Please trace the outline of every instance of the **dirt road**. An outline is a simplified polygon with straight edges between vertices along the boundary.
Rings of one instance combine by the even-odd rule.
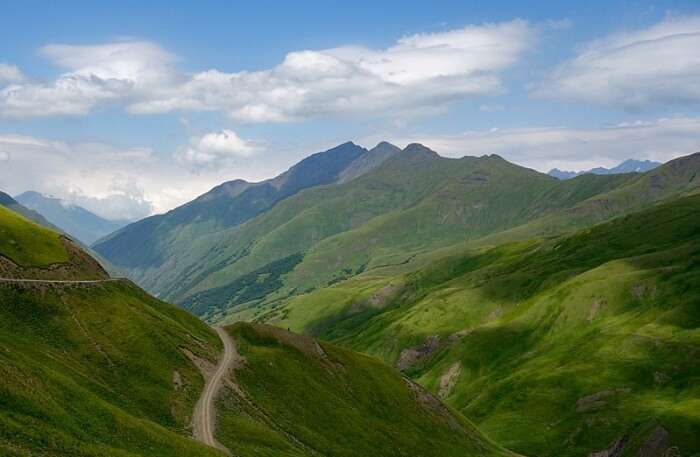
[[[214,438],[216,413],[214,403],[218,392],[222,385],[223,380],[234,362],[238,360],[239,356],[232,338],[222,327],[214,327],[223,342],[224,351],[217,368],[214,373],[207,381],[201,396],[195,407],[193,421],[193,433],[195,439],[230,454],[230,452]]]
[[[114,282],[123,281],[123,278],[112,278],[93,280],[50,280],[42,279],[0,278],[0,282],[28,283],[47,283],[70,284],[89,284],[109,282]]]

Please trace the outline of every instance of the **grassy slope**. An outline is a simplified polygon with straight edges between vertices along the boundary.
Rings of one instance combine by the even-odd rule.
[[[700,280],[700,196],[692,196],[563,237],[526,241],[452,255],[415,274],[389,279],[369,276],[364,281],[359,278],[295,299],[286,306],[278,324],[332,339],[352,348],[374,354],[393,364],[403,349],[423,344],[435,334],[441,338],[434,352],[406,369],[408,375],[437,393],[450,368],[457,372],[453,387],[443,392],[448,403],[476,422],[480,428],[502,444],[528,455],[579,455],[606,448],[615,439],[644,428],[656,420],[670,432],[670,439],[685,455],[700,450],[700,362],[700,293],[696,286]]]
[[[181,350],[186,349],[212,361],[220,349],[220,341],[208,327],[192,316],[172,306],[154,299],[132,284],[120,281],[92,284],[20,283],[0,282],[0,454],[15,456],[35,455],[46,456],[210,456],[221,455],[187,438],[191,412],[204,384],[199,370]],[[0,254],[23,266],[15,274],[29,271],[32,277],[42,277],[41,272],[51,278],[92,279],[105,277],[99,266],[76,247],[63,243],[58,234],[34,224],[4,208],[0,208]]]
[[[189,271],[189,278],[178,283],[179,292],[173,292],[172,298],[215,287],[225,287],[240,276],[259,269],[281,258],[303,252],[304,260],[285,276],[285,286],[272,298],[311,289],[386,264],[407,262],[418,251],[476,238],[527,222],[551,211],[572,206],[577,202],[631,180],[634,176],[593,177],[563,182],[509,163],[498,157],[451,159],[440,158],[430,151],[415,147],[388,161],[372,173],[343,185],[312,189],[281,202],[272,209],[235,230],[219,235],[220,239],[207,241],[213,245],[212,256]]]
[[[322,455],[345,456],[369,455],[376,456],[483,456],[512,455],[490,442],[463,418],[444,407],[433,397],[421,390],[415,391],[393,370],[373,358],[271,327],[240,323],[228,328],[246,362],[234,372],[235,380],[245,393],[245,400],[231,389],[219,400],[219,408],[224,412],[219,415],[220,440],[239,456],[303,456]]]
[[[133,285],[119,282],[96,285],[0,285],[0,381],[0,452],[14,452],[18,455],[125,456],[220,455],[186,437],[192,409],[203,386],[203,380],[197,368],[179,348],[187,348],[203,357],[214,359],[219,342],[204,325],[185,313],[152,298]]]
[[[369,276],[419,268],[433,257],[432,250],[456,244],[485,245],[569,231],[649,206],[660,200],[680,195],[699,186],[700,153],[676,160],[649,173],[606,176],[585,175],[572,180],[560,181],[509,163],[496,156],[477,158],[445,159],[420,146],[412,146],[371,173],[344,185],[312,189],[280,203],[272,209],[233,231],[216,235],[218,239],[201,240],[215,246],[211,258],[197,262],[187,279],[178,282],[170,297],[212,320],[251,319],[295,295],[367,272]],[[284,284],[271,292],[266,288],[260,288],[261,295],[246,302],[229,293],[230,306],[220,306],[228,301],[221,291],[238,289],[238,277],[258,271],[261,281],[266,281],[266,267],[283,258],[303,252],[303,260],[274,282]],[[189,293],[217,288],[216,305],[206,296]]]
[[[0,253],[22,267],[46,267],[55,263],[68,262],[68,254],[60,239],[59,234],[36,224],[3,206],[0,206]]]
[[[176,284],[189,276],[190,272],[181,270],[181,266],[190,267],[198,262],[206,262],[211,255],[212,246],[207,236],[237,226],[269,208],[277,202],[306,188],[334,182],[342,171],[356,159],[366,153],[365,149],[351,143],[345,143],[327,151],[311,155],[276,178],[258,183],[235,181],[222,184],[196,199],[165,214],[150,217],[130,225],[96,242],[93,248],[117,266],[129,271],[130,276],[148,289],[163,296],[168,284]],[[183,277],[170,280],[174,272],[183,273]]]

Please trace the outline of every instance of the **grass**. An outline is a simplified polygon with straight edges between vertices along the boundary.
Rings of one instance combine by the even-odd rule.
[[[699,451],[700,416],[697,407],[700,396],[700,309],[700,290],[700,198],[697,194],[567,235],[454,252],[419,271],[391,278],[365,275],[288,300],[258,319],[317,335],[356,350],[372,354],[393,365],[404,349],[419,346],[436,335],[440,342],[434,350],[405,369],[407,375],[437,394],[446,376],[456,365],[456,382],[444,392],[446,402],[474,421],[480,429],[504,446],[527,455],[582,455],[607,448],[615,439],[628,435],[637,437],[638,446],[649,424],[658,424],[668,431],[670,441],[684,455]],[[379,302],[371,297],[389,284],[399,292]]]
[[[197,313],[213,320],[224,320],[227,315],[206,308],[230,307],[235,314],[248,297],[230,296],[227,304],[215,300],[222,294],[204,292],[229,289],[240,277],[256,272],[290,256],[303,254],[303,258],[268,295],[269,301],[319,288],[389,263],[409,263],[417,252],[447,246],[463,240],[473,240],[521,225],[548,214],[569,208],[595,195],[607,192],[633,180],[634,175],[585,177],[561,181],[509,163],[495,156],[454,159],[441,158],[420,147],[414,147],[399,154],[368,174],[341,185],[332,184],[309,188],[278,202],[255,217],[232,227],[217,225],[218,212],[210,213],[202,207],[198,217],[189,222],[165,218],[176,225],[156,226],[156,221],[148,220],[95,247],[109,260],[128,269],[131,277],[148,290],[177,303],[198,300]],[[136,232],[147,226],[150,240],[146,248]],[[193,204],[186,207],[194,214],[197,206]],[[178,262],[169,261],[177,255]]]
[[[153,298],[127,282],[84,285],[0,284],[0,431],[0,454],[50,456],[60,455],[83,456],[213,456],[221,454],[191,440],[188,427],[194,404],[203,386],[203,380],[197,368],[181,350],[187,349],[203,358],[214,360],[221,346],[218,338],[205,325],[186,313]]]
[[[44,268],[53,264],[64,263],[70,259],[58,233],[37,225],[20,215],[0,205],[0,253],[22,267],[33,267]]]
[[[243,225],[211,236],[196,246],[198,250],[208,245],[206,257],[187,259],[197,265],[195,274],[183,276],[175,270],[159,273],[155,290],[163,290],[170,299],[183,303],[190,296],[210,289],[225,288],[240,276],[261,271],[278,260],[297,253],[303,253],[303,260],[282,278],[283,284],[254,305],[264,308],[275,303],[364,273],[392,275],[399,271],[416,271],[430,261],[435,250],[454,248],[456,242],[471,247],[493,245],[540,236],[552,236],[595,224],[625,213],[640,210],[661,200],[681,195],[698,185],[692,174],[698,167],[696,156],[680,159],[649,173],[602,176],[586,175],[572,180],[560,181],[511,164],[495,156],[476,158],[448,159],[407,151],[367,175],[345,184],[309,189],[285,200]],[[205,312],[200,314],[211,320],[231,322],[251,317],[251,304],[233,297],[220,312],[223,303],[200,300],[199,309],[217,306],[217,313]],[[214,263],[215,268],[201,268]]]
[[[271,327],[240,323],[228,328],[246,362],[234,372],[235,379],[245,393],[245,399],[230,391],[220,400],[219,439],[239,456],[265,455],[274,456],[322,455],[345,456],[367,455],[382,456],[467,456],[512,455],[485,438],[474,426],[459,415],[440,405],[433,397],[417,395],[395,371],[373,358]]]

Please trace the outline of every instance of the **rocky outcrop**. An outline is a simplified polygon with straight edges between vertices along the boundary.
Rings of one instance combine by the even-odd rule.
[[[430,356],[438,350],[441,346],[441,340],[439,336],[435,335],[428,338],[423,344],[402,350],[398,359],[395,365],[398,370],[403,371],[414,366],[419,362]]]

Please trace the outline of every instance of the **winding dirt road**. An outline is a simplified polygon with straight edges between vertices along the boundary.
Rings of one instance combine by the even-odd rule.
[[[214,327],[223,343],[224,351],[218,366],[215,372],[207,381],[201,396],[195,407],[193,421],[193,434],[195,439],[205,444],[223,451],[230,455],[230,452],[214,438],[216,412],[214,402],[223,382],[224,377],[228,372],[234,362],[238,360],[239,356],[232,338],[222,327]]]
[[[0,282],[30,283],[47,283],[70,284],[89,284],[109,282],[113,282],[124,281],[124,278],[111,278],[92,280],[50,280],[42,279],[0,278]]]

